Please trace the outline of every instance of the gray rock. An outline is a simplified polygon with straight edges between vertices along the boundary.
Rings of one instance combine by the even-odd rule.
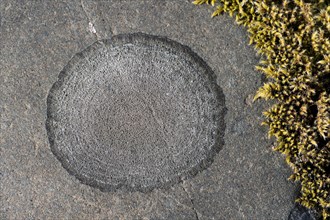
[[[0,219],[174,219],[267,219],[287,219],[296,197],[295,190],[296,186],[287,180],[291,172],[281,155],[271,150],[272,140],[267,139],[267,129],[261,126],[262,112],[270,104],[262,101],[248,105],[245,100],[253,95],[263,83],[263,78],[254,68],[259,59],[252,46],[248,46],[248,37],[245,29],[236,25],[233,19],[223,15],[211,20],[212,8],[205,6],[198,7],[185,0],[136,0],[82,1],[29,1],[1,0],[0,7],[0,154]],[[201,57],[215,73],[218,84],[222,89],[225,96],[227,112],[225,116],[226,129],[224,136],[225,143],[210,166],[195,176],[166,189],[155,189],[148,193],[119,191],[106,193],[83,184],[65,170],[51,151],[45,126],[47,115],[47,96],[51,87],[58,79],[59,73],[74,55],[100,39],[109,39],[113,35],[138,32],[167,37],[189,47]]]
[[[294,208],[291,211],[288,220],[316,220],[321,218],[315,213],[315,212],[304,207],[299,204],[295,204]]]

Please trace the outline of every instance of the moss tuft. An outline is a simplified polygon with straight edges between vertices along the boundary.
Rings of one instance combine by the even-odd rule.
[[[270,82],[264,84],[257,92],[255,98],[276,99],[277,103],[264,113],[266,119],[264,123],[269,126],[269,135],[277,137],[277,145],[274,149],[284,154],[287,162],[293,170],[290,179],[301,183],[301,195],[296,201],[308,208],[319,210],[324,219],[330,218],[330,80],[330,1],[323,0],[197,0],[193,4],[202,4],[206,3],[217,7],[211,17],[219,15],[224,12],[235,18],[237,23],[246,26],[250,37],[250,42],[262,56],[260,63],[256,68],[269,78]]]

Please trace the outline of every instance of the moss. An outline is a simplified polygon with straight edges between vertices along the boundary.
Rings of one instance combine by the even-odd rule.
[[[324,219],[330,218],[330,111],[330,1],[324,0],[204,0],[195,0],[193,4],[210,4],[216,8],[212,16],[217,16],[224,12],[235,18],[238,24],[246,26],[250,37],[250,42],[262,56],[260,63],[256,68],[265,74],[269,79],[257,92],[255,98],[276,99],[277,103],[264,113],[265,117],[264,124],[269,125],[269,135],[277,137],[277,146],[273,149],[286,155],[286,161],[294,171],[289,179],[301,182],[301,195],[296,201],[308,208],[319,210]]]

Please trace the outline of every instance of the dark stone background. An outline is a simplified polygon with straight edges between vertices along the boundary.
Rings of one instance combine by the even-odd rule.
[[[210,16],[212,10],[208,7],[196,7],[187,0],[161,0],[66,1],[23,1],[1,0],[0,5],[0,154],[0,219],[205,219],[287,219],[298,189],[286,179],[292,173],[281,155],[271,150],[272,141],[267,139],[267,128],[260,125],[262,121],[262,112],[269,104],[262,101],[252,104],[252,98],[258,87],[264,82],[264,78],[253,67],[259,60],[252,46],[248,46],[248,37],[245,29],[236,25],[233,20],[225,15],[212,20]],[[154,35],[166,36],[188,46],[207,62],[217,75],[217,81],[225,93],[227,111],[226,118],[225,144],[211,166],[193,178],[178,184],[166,190],[156,189],[149,193],[135,193],[120,192],[103,193],[98,190],[82,184],[65,170],[50,150],[45,127],[48,90],[57,79],[59,73],[72,56],[97,40],[110,37],[116,34],[142,32]]]

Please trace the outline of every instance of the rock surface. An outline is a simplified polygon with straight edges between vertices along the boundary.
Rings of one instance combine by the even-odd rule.
[[[2,0],[0,6],[0,148],[0,199],[0,219],[188,219],[287,219],[297,194],[296,186],[287,180],[291,172],[281,156],[271,150],[272,141],[267,139],[267,129],[261,126],[262,112],[270,104],[262,102],[247,104],[264,79],[253,67],[259,62],[253,47],[248,45],[248,37],[245,29],[236,25],[232,19],[224,15],[215,19],[210,18],[211,11],[210,7],[195,7],[190,1],[180,0],[161,1],[157,0],[89,1],[28,1]],[[118,191],[105,193],[81,183],[64,169],[51,151],[45,126],[47,115],[47,98],[49,91],[58,78],[59,73],[73,56],[98,40],[110,38],[114,35],[137,32],[167,37],[189,47],[195,52],[209,65],[216,75],[218,84],[223,90],[227,111],[225,118],[226,126],[222,150],[215,156],[212,164],[194,177],[178,183],[167,189],[155,189],[147,193]]]
[[[291,211],[288,220],[314,220],[321,219],[320,216],[317,215],[317,213],[315,213],[315,211],[310,210],[298,204],[295,204],[294,208]]]

